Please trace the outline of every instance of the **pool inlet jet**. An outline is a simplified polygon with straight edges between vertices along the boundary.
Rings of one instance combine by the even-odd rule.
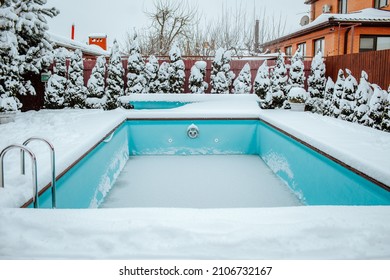
[[[187,129],[187,136],[192,139],[194,139],[198,137],[199,135],[199,131],[198,127],[194,124],[191,124]]]

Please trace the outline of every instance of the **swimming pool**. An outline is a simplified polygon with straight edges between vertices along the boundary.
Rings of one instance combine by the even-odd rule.
[[[196,155],[258,155],[278,177],[307,205],[390,205],[390,193],[385,186],[378,185],[372,178],[360,175],[354,170],[340,164],[319,151],[314,150],[306,144],[301,142],[287,134],[259,119],[155,119],[133,120],[129,119],[116,128],[89,153],[62,175],[57,184],[57,208],[83,208],[98,207],[103,201],[130,157],[142,156],[171,155],[191,156]],[[40,207],[51,207],[51,201],[50,192],[45,191],[40,198]]]
[[[134,107],[132,108],[137,110],[152,109],[168,109],[177,108],[185,105],[191,103],[189,102],[169,101],[130,101],[130,104]]]

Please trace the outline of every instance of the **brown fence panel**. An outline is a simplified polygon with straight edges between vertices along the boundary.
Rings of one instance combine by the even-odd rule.
[[[335,81],[337,78],[337,74],[339,69],[347,69],[351,70],[355,78],[359,81],[361,74],[362,69],[368,74],[369,78],[369,82],[378,85],[383,89],[387,90],[390,84],[390,50],[385,50],[381,51],[373,51],[346,55],[334,56],[327,57],[325,62],[326,66],[326,75],[331,77]]]

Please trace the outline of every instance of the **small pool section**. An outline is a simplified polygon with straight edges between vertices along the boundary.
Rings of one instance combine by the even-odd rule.
[[[155,109],[168,109],[177,108],[185,105],[191,103],[189,102],[169,101],[130,101],[130,105],[132,105],[135,110]]]
[[[100,206],[111,189],[128,160],[138,156],[187,156],[185,157],[208,155],[251,155],[258,156],[279,179],[306,205],[390,205],[390,192],[382,186],[378,186],[369,178],[365,178],[296,140],[279,130],[258,119],[195,119],[165,120],[158,119],[154,120],[128,120],[121,125],[92,151],[60,178],[57,184],[57,208],[95,208]],[[50,191],[46,191],[40,198],[40,207],[51,208],[51,196]],[[144,172],[141,176],[154,176],[153,168],[133,172]],[[130,169],[127,176],[132,176]]]

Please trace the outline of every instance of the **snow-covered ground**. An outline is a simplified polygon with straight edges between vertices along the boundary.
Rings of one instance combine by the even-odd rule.
[[[16,150],[5,157],[6,187],[0,190],[0,259],[54,259],[58,258],[73,259],[153,259],[157,258],[182,259],[390,259],[390,207],[381,206],[371,207],[349,207],[338,206],[214,209],[150,208],[82,209],[17,209],[31,194],[31,183],[19,175],[19,155]],[[97,110],[45,110],[18,114],[15,123],[0,125],[0,150],[13,143],[21,143],[30,136],[43,136],[54,143],[57,153],[57,174],[64,169],[126,118],[165,117],[260,117],[338,158],[386,184],[390,183],[390,171],[386,171],[390,165],[390,134],[343,121],[312,114],[277,110],[261,111],[257,105],[255,96],[244,96],[196,97],[198,102],[169,110],[156,110],[128,111],[119,109],[108,112]],[[45,146],[31,142],[31,147],[37,155],[39,163],[39,181],[41,187],[49,182],[50,166],[49,152]]]

